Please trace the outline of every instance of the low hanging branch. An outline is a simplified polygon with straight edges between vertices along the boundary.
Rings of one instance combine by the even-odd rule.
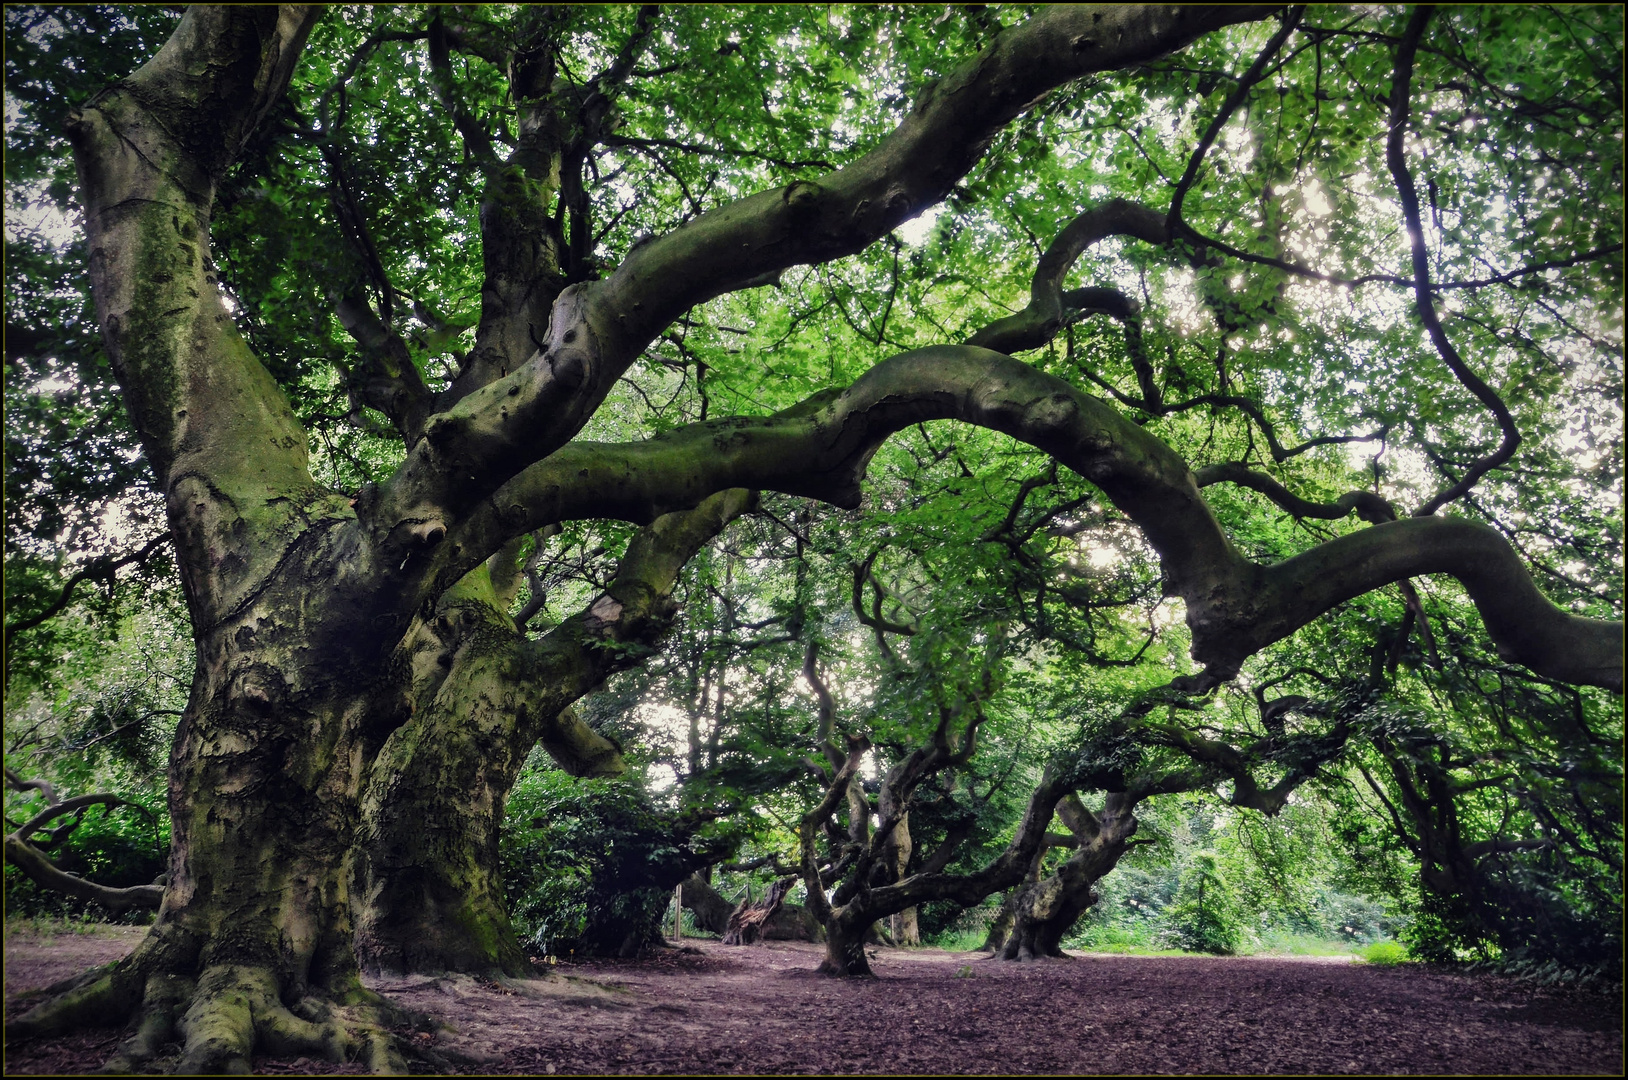
[[[936,346],[884,360],[843,392],[827,391],[775,416],[694,424],[635,444],[573,444],[525,470],[452,531],[436,553],[430,588],[442,592],[471,568],[459,554],[497,550],[505,538],[556,521],[598,516],[640,521],[701,501],[711,490],[732,486],[776,490],[853,508],[868,461],[886,437],[928,419],[956,419],[1010,434],[1046,452],[1091,482],[1139,527],[1163,563],[1167,593],[1185,599],[1193,658],[1210,669],[1198,680],[1212,686],[1232,676],[1250,655],[1287,636],[1345,600],[1406,578],[1443,572],[1464,583],[1500,653],[1554,679],[1622,690],[1623,623],[1579,618],[1553,605],[1536,587],[1518,555],[1495,530],[1461,518],[1411,517],[1330,540],[1270,567],[1244,559],[1226,536],[1184,460],[1149,432],[1073,386],[1007,356],[968,346]]]
[[[117,888],[97,884],[62,870],[42,851],[31,842],[29,838],[59,818],[73,814],[73,820],[50,831],[53,844],[67,837],[82,821],[87,810],[98,805],[107,807],[107,813],[120,806],[131,806],[151,818],[151,813],[140,805],[108,793],[95,793],[57,800],[50,782],[24,779],[8,768],[4,771],[7,788],[19,791],[38,790],[49,804],[36,815],[7,835],[4,842],[5,862],[15,866],[39,886],[80,899],[98,902],[115,915],[131,908],[158,909],[165,887],[157,884]]]

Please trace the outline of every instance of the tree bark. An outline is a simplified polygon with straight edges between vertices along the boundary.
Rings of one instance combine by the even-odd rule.
[[[776,881],[765,896],[755,903],[749,903],[744,900],[734,908],[728,917],[721,943],[729,945],[750,945],[765,937],[768,926],[782,909],[785,897],[796,881],[795,877],[788,877]]]
[[[194,631],[197,672],[171,755],[169,802],[173,823],[168,885],[154,929],[127,959],[10,1023],[10,1036],[46,1033],[140,1012],[140,1027],[112,1064],[129,1069],[148,1059],[176,1031],[185,1039],[179,1071],[204,1073],[243,1068],[257,1039],[336,1058],[364,1053],[377,1068],[401,1065],[381,1012],[333,1011],[365,1002],[352,949],[350,851],[371,731],[395,719],[383,664],[396,636],[373,619],[366,584],[378,568],[354,533],[355,514],[343,497],[316,486],[306,467],[305,439],[284,397],[238,334],[207,261],[213,191],[244,140],[283,91],[316,13],[304,8],[190,8],[172,38],[146,66],[81,107],[70,119],[88,234],[93,292],[108,351],[166,505]]]
[[[868,933],[875,921],[875,916],[869,916],[856,901],[842,907],[837,915],[825,920],[826,951],[816,973],[847,978],[871,978],[873,974],[865,949]]]
[[[1092,814],[1072,796],[1062,801],[1058,809],[1080,842],[1058,871],[1024,888],[1014,907],[1014,926],[999,955],[1008,961],[1063,957],[1062,942],[1082,914],[1097,898],[1093,886],[1116,866],[1138,826],[1133,812],[1140,798],[1123,793],[1109,793],[1102,811]]]
[[[711,497],[694,510],[664,517],[636,534],[606,594],[538,641],[527,641],[508,617],[482,567],[447,597],[433,626],[422,628],[396,665],[414,673],[415,699],[423,702],[411,720],[392,733],[382,749],[363,803],[363,825],[358,838],[363,903],[358,915],[358,954],[365,971],[524,975],[532,969],[509,924],[497,847],[507,795],[533,746],[540,741],[562,767],[576,775],[616,775],[623,769],[620,750],[577,719],[570,704],[614,673],[632,666],[672,623],[671,593],[688,558],[756,502],[750,492],[732,489]]]
[[[733,906],[706,881],[698,874],[693,874],[682,882],[682,905],[693,913],[697,927],[708,932],[722,935],[727,929]]]
[[[882,851],[881,863],[888,883],[894,883],[904,878],[914,849],[909,827],[909,811],[900,811],[898,823],[887,837],[881,839]],[[900,946],[916,946],[920,944],[920,938],[916,907],[913,905],[889,916],[889,932],[894,944]],[[891,807],[879,810],[885,819]]]

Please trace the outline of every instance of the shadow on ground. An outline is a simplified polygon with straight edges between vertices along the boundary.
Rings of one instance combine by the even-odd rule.
[[[1096,955],[1032,964],[998,963],[975,953],[877,949],[874,981],[837,981],[813,975],[821,947],[784,941],[741,948],[693,941],[685,952],[665,950],[646,960],[561,964],[540,980],[501,984],[460,977],[375,980],[371,985],[449,1026],[425,1041],[470,1061],[464,1072],[501,1074],[648,1073],[1229,1073],[1618,1074],[1623,1061],[1621,998],[1541,989],[1494,976],[1290,958],[1137,957]],[[45,938],[16,933],[6,941],[6,999],[123,955],[143,931],[111,927],[107,932]],[[124,1036],[111,1028],[70,1039],[7,1046],[6,1074],[79,1073],[98,1067]],[[357,1071],[313,1060],[256,1061],[256,1071],[273,1073]]]

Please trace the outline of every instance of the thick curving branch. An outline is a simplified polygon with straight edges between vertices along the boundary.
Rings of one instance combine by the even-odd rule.
[[[671,595],[685,563],[727,526],[756,505],[756,494],[742,489],[726,489],[704,500],[695,509],[661,516],[636,534],[605,593],[584,610],[540,638],[520,645],[529,681],[541,688],[552,707],[539,709],[537,738],[560,766],[575,775],[609,775],[623,771],[619,748],[586,726],[570,705],[611,675],[629,667],[667,631],[677,610]]]
[[[357,509],[386,532],[405,519],[452,522],[528,464],[551,453],[575,436],[625,369],[662,330],[691,307],[719,295],[772,280],[785,268],[852,255],[943,197],[980,158],[995,133],[1057,86],[1087,74],[1144,63],[1224,26],[1265,18],[1273,7],[1057,7],[1001,34],[984,52],[923,91],[906,120],[873,151],[832,174],[754,195],[702,215],[665,236],[635,247],[609,279],[567,287],[555,304],[546,345],[521,368],[436,415],[378,499]]]
[[[1111,236],[1128,236],[1162,247],[1169,242],[1170,232],[1163,217],[1151,209],[1125,199],[1116,199],[1080,214],[1064,227],[1040,258],[1031,282],[1031,298],[1024,310],[990,324],[968,339],[967,344],[1010,354],[1040,347],[1051,341],[1062,326],[1066,309],[1103,309],[1124,320],[1135,315],[1127,296],[1110,289],[1078,290],[1065,294],[1061,287],[1063,279],[1087,247]]]
[[[1291,633],[1335,605],[1392,582],[1429,574],[1448,574],[1465,586],[1502,658],[1522,664],[1541,675],[1568,683],[1598,686],[1621,694],[1623,687],[1624,623],[1575,617],[1553,604],[1539,591],[1519,555],[1495,529],[1460,518],[1416,517],[1385,523],[1329,541],[1264,571],[1253,617],[1239,620],[1233,631],[1239,658]]]
[[[1449,573],[1467,586],[1502,654],[1552,678],[1622,690],[1622,624],[1577,618],[1556,608],[1538,591],[1517,555],[1495,530],[1456,519],[1419,518],[1385,524],[1328,542],[1274,567],[1245,560],[1227,538],[1186,463],[1164,443],[1093,396],[1007,356],[968,346],[940,346],[898,355],[878,365],[845,391],[828,391],[776,416],[698,423],[637,444],[574,444],[522,472],[451,533],[437,552],[424,595],[435,595],[512,536],[558,521],[601,516],[641,522],[693,504],[725,486],[775,490],[854,508],[868,460],[886,438],[905,427],[930,420],[954,419],[999,431],[1037,447],[1090,481],[1136,523],[1162,560],[1166,593],[1185,600],[1194,659],[1209,669],[1201,679],[1210,686],[1235,674],[1247,656],[1295,631],[1340,602],[1406,577]]]
[[[8,835],[4,842],[5,863],[15,866],[39,886],[83,900],[95,901],[115,914],[131,908],[157,910],[165,891],[162,885],[142,885],[119,888],[101,885],[68,873],[60,869],[40,851],[14,835]]]
[[[85,581],[111,579],[115,571],[127,565],[144,565],[149,558],[171,539],[170,534],[166,532],[151,538],[134,552],[116,556],[109,554],[97,558],[65,580],[55,599],[44,608],[32,614],[21,616],[4,624],[4,636],[8,655],[15,636],[40,625],[63,611],[71,601],[78,586]]]

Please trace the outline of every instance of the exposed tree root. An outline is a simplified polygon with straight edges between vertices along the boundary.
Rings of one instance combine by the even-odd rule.
[[[195,984],[190,980],[176,975],[154,975],[148,979],[134,1034],[122,1044],[114,1056],[104,1066],[105,1071],[115,1073],[134,1072],[158,1057],[167,1045],[175,1041],[176,1013],[195,991]]]
[[[51,998],[6,1025],[7,1042],[61,1035],[122,1020],[131,1021],[134,1030],[103,1067],[110,1074],[159,1071],[183,1074],[249,1074],[253,1055],[319,1057],[335,1063],[360,1062],[373,1074],[390,1075],[451,1069],[449,1058],[397,1033],[401,1029],[431,1030],[436,1024],[427,1016],[401,1008],[357,984],[329,997],[306,996],[291,1004],[284,1003],[276,974],[267,966],[219,965],[208,967],[197,981],[176,974],[158,973],[141,980],[140,951],[125,961],[94,970],[59,985]]]
[[[21,1016],[6,1023],[6,1039],[8,1043],[15,1040],[59,1035],[84,1028],[107,1024],[109,1018],[129,1016],[141,998],[134,980],[123,972],[124,962],[91,969],[82,975],[53,986],[47,999]]]

